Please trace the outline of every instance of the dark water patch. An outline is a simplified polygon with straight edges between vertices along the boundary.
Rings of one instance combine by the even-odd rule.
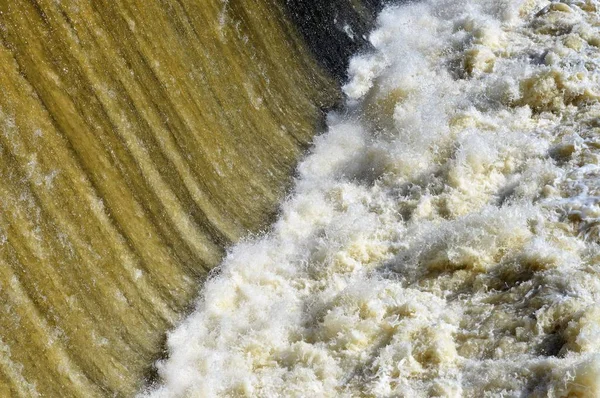
[[[316,59],[331,73],[340,81],[345,80],[349,57],[368,45],[367,34],[372,28],[375,17],[383,5],[384,0],[336,0],[332,1],[286,0],[285,5],[290,18],[298,28]]]

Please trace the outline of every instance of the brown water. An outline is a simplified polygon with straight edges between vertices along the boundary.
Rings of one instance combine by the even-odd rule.
[[[180,319],[206,273],[221,257],[223,248],[247,232],[264,226],[282,195],[293,167],[318,126],[323,110],[334,103],[337,96],[335,85],[316,65],[277,1],[157,1],[104,1],[0,0],[0,308],[0,396],[128,396],[134,394],[151,372],[151,364],[160,354],[164,332]]]

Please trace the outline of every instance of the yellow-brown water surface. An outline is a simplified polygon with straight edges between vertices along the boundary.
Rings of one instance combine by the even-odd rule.
[[[133,395],[151,372],[151,363],[159,356],[164,334],[188,307],[206,272],[220,260],[224,247],[247,232],[264,226],[283,192],[296,161],[315,132],[324,109],[336,102],[335,84],[314,61],[294,26],[287,22],[282,4],[276,1],[162,0],[100,0],[96,1],[0,0],[0,396],[88,397]]]

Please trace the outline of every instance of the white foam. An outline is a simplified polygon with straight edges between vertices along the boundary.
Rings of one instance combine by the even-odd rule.
[[[407,397],[514,396],[600,396],[600,338],[599,163],[600,4],[595,0],[550,2],[531,0],[431,0],[384,9],[370,38],[374,50],[350,61],[350,80],[344,87],[348,100],[345,114],[330,114],[327,132],[315,139],[314,148],[301,165],[293,194],[282,204],[280,217],[268,234],[239,243],[228,254],[219,272],[204,285],[196,311],[168,336],[169,358],[159,364],[162,385],[146,394],[155,397],[194,396],[403,396]]]

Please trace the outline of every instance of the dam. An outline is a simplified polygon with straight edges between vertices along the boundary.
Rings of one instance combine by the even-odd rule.
[[[93,1],[0,1],[1,78],[0,103],[2,184],[0,188],[0,304],[0,395],[56,397],[134,396],[150,397],[600,397],[600,183],[600,3],[596,0],[424,0],[411,2],[341,1]]]

